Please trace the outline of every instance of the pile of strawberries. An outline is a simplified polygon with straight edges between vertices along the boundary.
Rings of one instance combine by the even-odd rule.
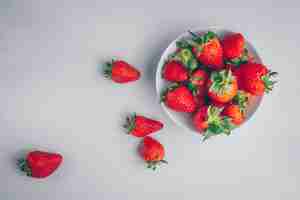
[[[246,47],[245,40],[242,34],[238,33],[231,33],[226,35],[221,40],[216,33],[209,31],[201,35],[191,32],[192,39],[182,39],[176,43],[177,48],[176,52],[171,55],[165,63],[162,72],[162,78],[170,82],[169,87],[162,93],[162,100],[167,107],[177,112],[192,113],[191,119],[196,130],[204,136],[203,141],[212,136],[223,134],[229,135],[234,128],[242,123],[245,119],[246,114],[250,99],[260,96],[267,92],[271,91],[275,82],[271,78],[278,73],[270,71],[264,64],[257,63]]]
[[[278,73],[270,71],[267,67],[260,63],[256,63],[252,55],[248,52],[243,35],[239,33],[234,33],[226,35],[222,40],[214,32],[208,31],[207,33],[200,35],[190,32],[192,39],[188,40],[184,39],[176,43],[177,49],[169,58],[165,63],[162,72],[162,77],[171,83],[162,94],[162,100],[167,107],[177,112],[191,113],[191,119],[196,130],[204,136],[203,141],[214,135],[224,134],[229,135],[233,129],[244,121],[250,100],[267,92],[271,91],[275,82],[271,78]],[[164,146],[158,141],[149,135],[162,129],[164,125],[159,121],[140,115],[133,114],[132,116],[127,118],[125,127],[130,135],[143,139],[138,149],[140,155],[147,164],[148,168],[155,170],[160,163],[168,163],[164,160],[165,152]],[[64,158],[60,154],[41,151],[31,151],[24,158],[20,159],[18,164],[21,170],[29,176],[37,178],[43,178],[49,176],[59,167]],[[112,60],[112,62],[107,63],[105,67],[104,74],[114,82],[122,84],[132,82],[138,80],[142,74],[136,68],[124,61],[120,60]]]

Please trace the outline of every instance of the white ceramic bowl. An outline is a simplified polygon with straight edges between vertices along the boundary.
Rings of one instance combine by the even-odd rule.
[[[170,83],[162,78],[161,74],[162,72],[163,66],[169,55],[175,52],[176,48],[176,42],[184,38],[192,39],[192,36],[186,31],[178,37],[166,48],[159,61],[156,73],[156,90],[160,99],[161,94],[167,87]],[[177,125],[193,132],[197,132],[196,131],[193,126],[191,118],[191,114],[186,113],[176,112],[165,106],[163,102],[161,104],[164,110],[167,114]],[[262,97],[254,97],[249,100],[249,105],[246,111],[246,119],[244,123],[251,117],[256,110],[260,104]],[[215,27],[204,29],[192,29],[191,31],[195,33],[200,33],[198,34],[204,33],[210,30],[214,32],[221,38],[226,34],[231,33],[236,31],[229,30],[221,28]],[[262,61],[254,47],[253,47],[249,41],[246,41],[246,46],[249,52],[253,55],[255,62],[262,63]]]

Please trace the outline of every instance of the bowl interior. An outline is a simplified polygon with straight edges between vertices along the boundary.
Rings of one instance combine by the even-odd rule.
[[[192,37],[187,31],[173,41],[166,49],[162,55],[159,61],[156,73],[156,90],[159,98],[163,90],[171,83],[162,78],[161,74],[163,66],[169,55],[176,51],[176,42],[184,38],[189,39]],[[164,110],[173,121],[178,125],[192,132],[196,132],[193,126],[191,118],[191,114],[185,113],[176,112],[170,109],[163,104],[165,103],[161,103]],[[252,97],[249,101],[249,105],[246,111],[246,119],[244,123],[251,117],[256,110],[260,104],[262,97]],[[221,38],[226,34],[234,32],[229,30],[213,27],[215,28],[203,29],[195,29],[191,31],[201,34],[206,32],[210,30],[215,32]],[[258,54],[256,50],[249,41],[246,41],[246,46],[249,52],[253,55],[255,62],[262,63],[262,61]]]

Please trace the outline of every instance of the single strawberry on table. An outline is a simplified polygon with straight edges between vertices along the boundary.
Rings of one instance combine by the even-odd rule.
[[[117,83],[121,83],[121,84],[130,82],[135,81],[139,79],[141,75],[139,71],[134,67],[128,63],[124,61],[120,60],[112,60],[111,62],[107,62],[105,67],[104,69],[104,73],[105,77],[109,78],[112,80]]]
[[[184,81],[188,79],[188,72],[186,68],[178,61],[173,60],[169,60],[171,61],[166,62],[163,68],[162,77],[166,80],[174,82],[180,82]]]
[[[214,32],[210,31],[209,31],[203,35],[199,35],[195,33],[190,32],[193,37],[193,41],[188,41],[191,43],[193,52],[195,55],[198,61],[204,65],[212,69],[219,69],[223,68],[224,64],[223,59],[223,50],[220,42],[217,36]]]
[[[237,70],[238,77],[238,81],[241,86],[241,88],[253,95],[257,96],[261,96],[262,95],[266,92],[266,93],[270,92],[273,88],[276,82],[271,79],[278,74],[277,72],[273,72],[268,69],[267,68],[267,67],[262,64],[256,63],[247,63],[240,65],[240,66]]]
[[[194,112],[196,108],[196,104],[195,99],[192,93],[186,86],[177,84],[172,84],[172,85],[168,87],[166,91],[162,94],[162,100],[165,104],[168,107],[175,111],[179,112],[183,112],[190,113]]]
[[[145,117],[146,116],[137,115],[134,113],[131,117],[127,117],[126,123],[124,126],[127,130],[128,128],[128,134],[138,137],[144,137],[150,134],[158,131],[162,129],[164,125],[159,121]]]
[[[208,96],[212,99],[210,100],[215,101],[221,103],[226,103],[230,101],[237,93],[238,89],[238,84],[236,78],[232,73],[231,70],[223,70],[219,71],[213,71],[207,84],[208,90]]]
[[[43,178],[47,177],[53,173],[60,165],[62,163],[63,159],[62,155],[56,153],[52,153],[41,151],[30,151],[25,158],[20,159],[18,165],[21,170],[25,172],[28,176],[36,178]]]
[[[165,152],[163,145],[156,140],[148,136],[146,136],[142,141],[140,145],[138,150],[140,155],[147,164],[147,167],[152,169],[155,170],[159,164],[163,163],[167,164],[166,163],[168,162],[164,160]]]
[[[227,135],[229,135],[234,127],[232,123],[230,118],[221,115],[222,109],[217,107],[211,106],[203,106],[194,114],[193,119],[193,124],[197,131],[204,136],[203,141],[214,135],[218,135],[223,133]]]

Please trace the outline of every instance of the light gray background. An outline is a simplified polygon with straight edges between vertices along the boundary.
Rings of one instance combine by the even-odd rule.
[[[70,199],[74,200],[111,199],[135,200],[166,199],[174,200],[191,199],[229,199],[234,200],[273,199],[296,200],[300,198],[299,183],[300,174],[299,103],[300,34],[299,21],[299,1],[220,1],[118,1],[84,0],[18,1],[0,0],[0,196],[1,200],[37,200]],[[250,121],[229,137],[218,137],[202,145],[197,134],[185,132],[178,127],[164,114],[157,101],[154,86],[154,72],[160,55],[169,42],[187,29],[195,27],[204,27],[208,25],[218,25],[241,31],[254,44],[265,63],[280,74],[280,82],[272,93],[264,98],[261,106]],[[139,140],[123,133],[120,127],[126,114],[133,111],[162,120],[165,124],[164,130],[155,136],[165,145],[169,166],[163,166],[156,172],[149,171],[136,154],[136,148]],[[15,159],[27,150],[37,148],[60,152],[64,155],[65,161],[56,173],[44,180],[34,180],[22,175],[15,169]],[[101,77],[97,69],[99,64],[113,56],[125,59],[139,68],[143,75],[140,81],[127,85],[115,85]]]

